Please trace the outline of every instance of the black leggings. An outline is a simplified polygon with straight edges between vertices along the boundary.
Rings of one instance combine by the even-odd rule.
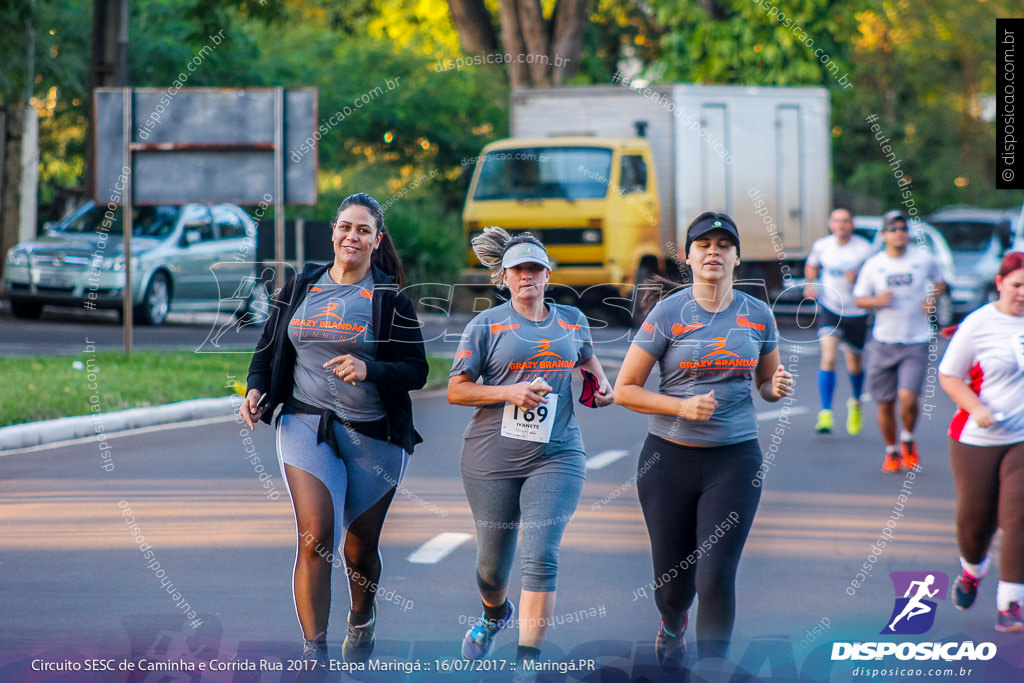
[[[731,636],[735,615],[735,579],[738,563],[760,499],[760,481],[755,480],[763,458],[756,439],[720,447],[702,448],[683,446],[649,434],[640,455],[638,465],[638,494],[651,541],[655,579],[653,583],[654,599],[666,628],[675,633],[681,627],[695,595],[699,595],[700,603],[696,627],[699,657],[724,656]]]

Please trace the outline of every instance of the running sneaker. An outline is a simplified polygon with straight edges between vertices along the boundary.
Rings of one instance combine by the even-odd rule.
[[[1008,610],[1004,611],[1000,610],[997,614],[995,629],[1000,632],[1024,632],[1024,618],[1022,614],[1021,606],[1019,602],[1011,602]]]
[[[887,452],[885,454],[883,464],[881,470],[884,473],[898,473],[900,470],[900,456],[898,452]]]
[[[303,649],[301,657],[302,669],[296,676],[296,683],[316,683],[325,679],[328,659],[328,650],[326,640],[321,638],[326,634],[322,634],[315,640],[303,641]]]
[[[915,441],[905,441],[901,443],[901,466],[908,471],[918,465],[918,452]]]
[[[481,618],[479,623],[471,627],[465,634],[462,646],[462,656],[467,659],[480,659],[486,657],[492,648],[495,635],[512,622],[515,607],[506,599],[504,616],[496,621],[489,620],[484,613]]]
[[[861,432],[862,426],[862,419],[861,406],[858,400],[850,398],[847,403],[847,419],[846,428],[849,435],[857,435]]]
[[[345,662],[364,662],[368,661],[373,651],[375,643],[374,631],[375,627],[375,601],[371,609],[371,615],[369,621],[365,624],[356,626],[351,623],[352,613],[349,613],[347,634],[342,646],[342,655]]]
[[[827,409],[823,409],[818,412],[817,423],[815,427],[815,431],[821,433],[831,433],[833,426],[833,418],[832,411]]]
[[[685,644],[684,640],[688,619],[688,612],[677,635],[671,635],[664,627],[664,621],[661,622],[655,642],[655,651],[656,659],[663,669],[677,669],[681,667],[685,652]]]
[[[978,586],[981,580],[974,577],[964,570],[959,577],[955,580],[952,591],[952,601],[955,607],[960,610],[965,610],[972,606],[976,599]]]

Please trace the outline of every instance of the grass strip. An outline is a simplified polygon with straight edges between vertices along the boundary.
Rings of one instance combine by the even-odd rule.
[[[127,357],[119,352],[82,353],[71,356],[0,357],[0,377],[5,378],[0,388],[0,427],[55,418],[109,412],[132,408],[154,406],[192,399],[228,396],[236,393],[235,381],[244,387],[251,355],[244,353],[196,353],[187,351],[169,352],[139,351]],[[428,356],[430,368],[427,388],[446,386],[451,359]]]

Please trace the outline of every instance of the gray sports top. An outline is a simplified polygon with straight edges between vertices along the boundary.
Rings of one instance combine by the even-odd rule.
[[[651,415],[649,433],[674,441],[701,446],[727,445],[757,438],[758,430],[751,389],[753,373],[760,358],[777,347],[777,330],[774,318],[766,303],[735,290],[733,301],[727,309],[716,314],[705,310],[694,300],[692,289],[687,288],[666,298],[655,306],[633,339],[634,344],[658,359],[661,376],[659,392],[674,397],[687,398],[714,390],[718,406],[708,421],[693,421],[671,415]]]
[[[540,472],[558,472],[584,476],[585,456],[581,433],[575,416],[571,385],[571,370],[594,355],[588,323],[582,313],[574,307],[549,303],[549,312],[545,320],[538,322],[523,317],[507,302],[480,314],[470,322],[464,331],[450,374],[454,376],[465,373],[471,380],[481,379],[487,385],[509,385],[541,377],[553,388],[548,397],[557,396],[549,443],[542,443],[501,435],[506,403],[478,406],[464,434],[461,463],[462,473],[467,477],[479,479],[498,479],[519,477]]]
[[[372,337],[372,274],[355,284],[338,285],[326,273],[310,287],[304,300],[289,323],[289,338],[297,352],[294,375],[295,381],[294,397],[314,406],[331,410],[341,417],[357,421],[371,421],[385,416],[376,386],[371,382],[344,382],[322,364],[338,355],[351,354],[362,360],[374,360],[375,344],[367,340]]]

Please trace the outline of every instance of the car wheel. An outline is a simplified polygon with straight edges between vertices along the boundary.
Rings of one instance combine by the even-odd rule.
[[[43,308],[43,304],[35,302],[15,300],[11,300],[11,308],[13,316],[20,319],[30,319],[34,320],[40,318]]]
[[[159,326],[166,320],[170,305],[170,283],[166,274],[158,272],[151,279],[148,285],[141,305],[136,308],[135,314],[140,324],[146,325]]]
[[[944,293],[936,300],[935,317],[935,324],[940,329],[953,325],[955,319],[955,315],[953,301],[948,293]]]
[[[239,320],[242,326],[256,325],[265,323],[269,315],[269,297],[264,283],[257,281],[252,286],[250,293],[243,306],[234,313],[235,317]]]

